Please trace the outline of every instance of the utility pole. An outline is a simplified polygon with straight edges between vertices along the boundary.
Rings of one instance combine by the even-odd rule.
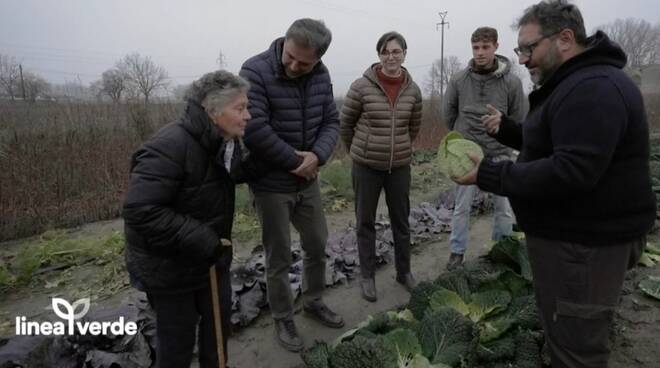
[[[26,96],[24,79],[23,74],[22,64],[19,64],[19,69],[21,81],[22,92],[23,102],[27,101],[26,100]]]
[[[444,11],[438,13],[441,18],[441,22],[436,24],[436,31],[440,25],[441,30],[441,52],[440,75],[441,73],[440,80],[440,99],[442,104],[444,103],[443,100],[444,91],[443,93],[444,85],[444,27],[446,24],[449,29],[449,23],[444,20],[448,12]]]

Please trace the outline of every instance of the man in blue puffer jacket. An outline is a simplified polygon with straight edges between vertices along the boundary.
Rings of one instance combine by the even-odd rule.
[[[298,19],[290,26],[285,37],[276,39],[266,51],[246,60],[239,74],[250,82],[249,109],[252,118],[247,124],[244,141],[252,153],[270,169],[265,176],[250,182],[262,228],[262,240],[266,254],[268,298],[274,320],[277,341],[289,351],[300,351],[304,346],[293,321],[293,299],[289,281],[289,271],[291,264],[290,234],[289,221],[299,232],[304,253],[303,294],[303,307],[305,312],[327,326],[337,328],[344,326],[343,319],[324,304],[321,297],[325,287],[325,249],[328,232],[317,179],[318,168],[330,158],[338,137],[339,122],[328,71],[320,59],[331,44],[331,33],[321,21],[309,19]]]

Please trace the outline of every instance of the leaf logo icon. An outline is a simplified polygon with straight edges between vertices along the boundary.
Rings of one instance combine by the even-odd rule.
[[[86,315],[89,310],[90,306],[90,298],[83,298],[74,302],[73,305],[64,299],[60,298],[52,298],[52,308],[56,315],[62,319],[69,320],[73,320],[82,318]],[[75,314],[75,310],[82,305],[82,310]],[[61,309],[63,308],[67,311],[65,312]]]

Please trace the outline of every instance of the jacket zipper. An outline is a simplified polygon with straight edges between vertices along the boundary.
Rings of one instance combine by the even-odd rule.
[[[402,85],[396,98],[394,102],[390,102],[391,112],[391,150],[389,166],[388,172],[390,175],[392,171],[394,152],[394,140],[395,118],[396,106],[400,97],[403,93],[406,88],[408,87],[409,83]],[[389,101],[389,98],[386,92],[385,94]],[[381,85],[381,89],[385,92],[382,87]]]

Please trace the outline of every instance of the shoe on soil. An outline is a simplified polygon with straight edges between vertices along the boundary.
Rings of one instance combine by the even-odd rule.
[[[404,286],[408,292],[411,292],[417,285],[417,283],[415,279],[412,274],[413,273],[407,272],[409,273],[401,274],[397,274],[396,279],[396,281]]]
[[[306,305],[303,305],[303,309],[306,315],[312,317],[324,325],[331,328],[340,328],[344,326],[344,322],[342,317],[331,310],[327,306],[323,301],[318,300]]]
[[[451,253],[448,262],[446,266],[447,271],[452,271],[463,265],[462,264],[464,259],[464,255],[463,254],[455,253]]]
[[[287,350],[293,352],[300,352],[304,347],[303,342],[297,331],[293,318],[284,318],[286,319],[274,320],[276,341]]]
[[[375,280],[372,276],[371,278],[364,278],[360,280],[360,284],[362,297],[366,300],[370,302],[377,302],[377,293],[375,285]]]

